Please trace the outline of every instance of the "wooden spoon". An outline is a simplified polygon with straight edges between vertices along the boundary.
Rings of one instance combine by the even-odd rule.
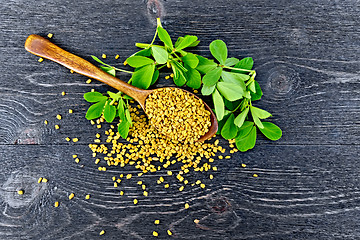
[[[58,63],[78,73],[100,81],[122,92],[136,100],[145,111],[145,103],[147,96],[155,90],[143,90],[124,82],[117,78],[103,71],[87,61],[62,49],[43,37],[33,34],[28,37],[25,43],[25,49],[31,53]],[[211,114],[211,126],[208,132],[197,141],[207,140],[216,134],[218,127],[218,123],[215,115],[209,106],[204,102],[205,107]],[[199,99],[197,96],[189,92],[189,93]]]

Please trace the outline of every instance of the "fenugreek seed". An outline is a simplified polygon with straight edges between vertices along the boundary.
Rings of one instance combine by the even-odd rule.
[[[190,207],[188,203],[185,203],[185,207],[184,205],[185,209],[188,209]]]
[[[146,189],[146,185],[143,184],[142,187],[143,191],[144,190]]]
[[[63,117],[59,114],[56,116],[58,120],[61,120],[62,118]]]
[[[60,94],[63,96],[67,95],[66,94],[66,92],[64,91]]]
[[[100,231],[99,235],[104,235],[105,233],[105,231],[103,230],[101,231]]]
[[[143,182],[142,181],[138,181],[137,183],[138,185],[142,185]]]
[[[96,138],[100,138],[100,134],[98,132],[96,135]]]
[[[179,191],[183,191],[184,190],[184,186],[181,186],[179,189]]]
[[[52,33],[48,33],[47,37],[50,38],[54,37],[53,36],[53,34]]]
[[[143,194],[144,196],[148,196],[148,192],[146,191],[144,191]]]
[[[79,139],[77,138],[73,138],[72,141],[74,142],[78,142]]]
[[[85,197],[85,199],[88,199],[86,200],[90,199],[90,194],[87,194]]]
[[[58,129],[61,127],[59,125],[55,125],[55,129],[59,130]]]
[[[24,191],[22,190],[18,190],[18,194],[21,195],[25,194],[24,193]]]
[[[74,112],[72,111],[74,110],[70,109],[68,110],[69,114],[72,114]]]
[[[117,182],[114,182],[114,187],[117,188],[118,186]]]
[[[133,174],[127,174],[126,179],[131,179],[132,175]]]
[[[138,201],[137,199],[134,199],[133,202],[135,205],[139,202]]]
[[[69,198],[69,200],[73,199],[75,195],[74,193],[71,193],[68,198]]]
[[[95,92],[95,89],[91,89],[91,92]]]
[[[245,168],[246,166],[246,164],[241,164],[241,166]]]
[[[76,163],[79,163],[80,161],[79,157],[78,159],[77,157],[75,160]]]
[[[74,71],[72,70],[70,70],[70,73],[74,73]]]
[[[48,179],[46,178],[42,178],[42,182],[46,183],[47,181],[48,183]]]
[[[158,232],[154,231],[153,232],[153,236],[157,237],[159,235]]]
[[[92,120],[90,120],[90,123],[93,125],[96,123]]]
[[[59,207],[59,202],[57,200],[54,204],[54,207],[57,207],[55,208]]]
[[[201,189],[202,188],[205,188],[205,184],[201,183],[203,184],[200,184]]]
[[[214,171],[217,171],[218,170],[216,166],[212,167],[213,172]]]
[[[155,220],[154,223],[155,224],[157,225],[160,224],[160,220]]]
[[[75,154],[71,156],[74,158],[77,158],[79,156]]]
[[[117,55],[116,54],[115,59],[117,59],[121,56]]]
[[[221,156],[218,156],[219,159],[223,159],[223,156],[219,155]]]
[[[225,156],[225,159],[230,159],[232,157],[230,156]]]
[[[69,142],[70,141],[72,140],[68,137],[66,137],[65,140]]]
[[[198,219],[194,219],[194,223],[198,224],[200,221]]]
[[[170,237],[172,234],[173,233],[169,230],[167,230],[167,233]]]
[[[121,196],[125,194],[124,193],[123,191],[120,191],[120,194]]]
[[[85,82],[88,84],[89,84],[93,81],[90,79],[89,79]]]
[[[43,62],[44,59],[43,58],[39,58],[38,61],[39,62]]]
[[[102,127],[99,123],[96,127],[99,129]]]
[[[100,159],[96,159],[95,162],[95,164],[98,164],[100,161]]]
[[[201,180],[197,180],[195,183],[198,185],[201,184]]]
[[[48,121],[46,120],[44,120],[44,124],[47,125],[48,123]]]
[[[170,176],[173,174],[172,171],[167,171],[167,174]]]
[[[169,184],[165,184],[164,186],[165,188],[169,188]]]
[[[38,183],[41,183],[42,182],[42,178],[41,176],[38,180]]]
[[[102,54],[102,58],[105,59],[107,57],[106,54]]]
[[[214,177],[211,173],[209,177],[211,179],[213,179]]]
[[[169,79],[171,77],[169,76],[165,76],[165,79]]]
[[[253,177],[258,177],[258,174],[253,174]]]

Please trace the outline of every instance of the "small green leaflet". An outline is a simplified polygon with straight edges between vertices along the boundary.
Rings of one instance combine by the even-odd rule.
[[[247,57],[242,59],[233,67],[238,68],[244,69],[251,70],[253,66],[253,59],[251,57]],[[249,73],[246,71],[236,70],[232,70],[233,72],[244,73]]]
[[[132,55],[133,56],[141,56],[150,57],[151,55],[151,50],[150,48],[146,48],[146,49],[141,50]]]
[[[174,83],[178,86],[183,86],[186,82],[187,80],[186,75],[178,65],[171,63],[171,66],[173,70],[174,74]]]
[[[264,127],[261,121],[257,115],[256,114],[255,112],[254,114],[253,108],[254,107],[250,106],[250,110],[255,124],[261,129],[265,128]]]
[[[252,106],[250,107],[251,109],[251,111],[253,115],[255,114],[258,118],[263,119],[265,119],[272,116],[270,113],[262,109]]]
[[[229,67],[233,66],[239,62],[239,59],[233,57],[231,58],[227,58],[225,62],[225,66],[228,66]]]
[[[107,100],[103,100],[101,101],[96,103],[90,106],[88,110],[87,111],[86,116],[85,116],[87,120],[95,119],[100,117],[102,115],[103,111],[106,101]]]
[[[225,82],[229,82],[239,84],[242,84],[244,91],[246,87],[244,81],[246,81],[250,78],[249,75],[236,73],[232,72],[222,71],[221,77]]]
[[[187,53],[184,57],[182,57],[183,62],[190,66],[192,68],[196,68],[199,62],[199,60],[196,56],[196,55],[191,53]]]
[[[216,85],[208,86],[203,84],[203,86],[201,90],[202,95],[206,96],[209,95],[210,95],[214,92]]]
[[[130,126],[130,123],[127,121],[122,120],[118,126],[118,131],[119,133],[122,138],[126,139],[128,135]]]
[[[132,56],[128,58],[127,57],[126,62],[132,67],[137,68],[150,64],[154,63],[154,60],[151,59],[147,57],[141,56]]]
[[[234,101],[230,101],[225,98],[223,99],[224,101],[225,107],[229,109],[231,111],[235,110],[242,101],[240,100]]]
[[[224,117],[224,113],[225,109],[224,104],[222,97],[219,92],[215,89],[214,93],[212,95],[215,108],[215,110],[217,118],[218,121],[223,119],[222,118]]]
[[[255,82],[255,88],[256,92],[255,93],[251,92],[250,95],[251,93],[251,100],[253,101],[260,100],[263,94],[262,90],[261,90],[260,86],[256,80],[254,80]]]
[[[255,93],[256,91],[255,85],[255,81],[254,80],[249,84],[249,88],[252,93]]]
[[[176,48],[177,51],[185,48],[190,46],[192,44],[198,39],[197,36],[194,36],[188,35],[184,37],[181,42],[180,42]]]
[[[116,71],[113,67],[101,66],[99,68],[111,75],[114,76],[116,75]]]
[[[233,83],[223,82],[218,82],[217,84],[217,88],[220,92],[226,99],[230,101],[234,101],[242,98],[243,96],[243,90],[241,86]]]
[[[118,102],[118,115],[121,120],[124,121],[126,120],[125,113],[125,101],[124,103],[123,99],[120,99]]]
[[[236,137],[238,129],[234,124],[234,115],[235,114],[231,113],[229,118],[228,118],[226,122],[222,128],[221,132],[221,136],[226,139],[232,139]]]
[[[159,75],[159,71],[157,70],[155,70],[155,71],[152,78],[151,85],[153,85],[158,79]]]
[[[116,101],[118,101],[121,96],[120,97],[120,93],[114,93],[110,91],[107,91],[107,93],[110,97],[111,98],[115,100]]]
[[[157,29],[158,31],[158,35],[160,39],[165,45],[171,49],[173,49],[173,46],[170,36],[167,31],[163,28],[159,26]]]
[[[150,64],[136,69],[132,76],[132,85],[142,89],[146,89],[150,86],[154,72],[155,66],[154,64]]]
[[[218,121],[218,130],[216,134],[221,134],[221,131],[228,118],[230,117],[231,111],[229,111],[225,109],[224,116],[222,120]]]
[[[205,75],[202,80],[204,85],[208,85],[209,86],[213,85],[217,83],[220,77],[222,72],[222,68],[220,67],[216,67],[216,68],[212,70],[206,74]]]
[[[188,79],[186,83],[187,86],[192,88],[197,89],[201,87],[201,76],[199,72],[195,69],[191,69],[191,67],[186,74]]]
[[[178,45],[179,47],[179,44],[183,41],[184,37],[179,37],[176,42],[175,45],[175,49]],[[198,45],[200,41],[196,40],[198,41],[195,41],[191,44],[187,47],[194,47]],[[188,36],[187,34],[185,37]]]
[[[249,111],[249,108],[248,107],[246,108],[235,118],[234,123],[236,126],[240,128],[243,124]]]
[[[282,134],[282,132],[280,128],[274,124],[269,122],[263,122],[263,124],[264,128],[259,130],[265,135],[265,136],[271,140],[275,141],[281,138]]]
[[[106,106],[105,104],[104,112],[103,112],[105,120],[110,123],[113,121],[116,115],[116,107],[112,105],[110,105],[110,100],[108,100]]]
[[[132,124],[132,119],[131,118],[129,109],[127,109],[129,108],[125,109],[125,116],[128,123],[129,121],[130,127]]]
[[[106,66],[111,67],[111,66],[105,63],[95,56],[91,55],[92,58],[99,63],[100,63]]]
[[[220,40],[213,40],[215,41],[211,42],[209,48],[212,55],[218,60],[221,65],[224,65],[227,58],[228,52],[227,47],[224,41]]]
[[[200,73],[205,74],[210,71],[216,67],[217,67],[217,64],[212,60],[210,60],[204,57],[197,55],[197,57],[199,60],[198,66],[196,68]]]
[[[238,136],[235,140],[235,143],[240,152],[244,152],[254,147],[256,142],[256,128],[257,127],[253,126],[247,129],[239,130]],[[249,131],[247,132],[249,133],[244,136],[243,132],[245,131]],[[249,130],[250,128],[250,132]]]
[[[156,63],[161,64],[165,64],[167,62],[168,58],[168,53],[164,48],[155,46],[152,46],[152,52],[155,59]]]
[[[88,92],[84,94],[84,99],[88,102],[97,102],[105,100],[107,100],[107,97],[102,95],[101,93],[97,92]]]

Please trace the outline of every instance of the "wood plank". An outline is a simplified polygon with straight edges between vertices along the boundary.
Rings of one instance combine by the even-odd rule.
[[[244,153],[236,153],[232,159],[215,161],[219,171],[211,173],[215,176],[213,180],[208,179],[209,173],[192,173],[192,180],[200,179],[207,185],[203,191],[198,185],[186,187],[182,193],[178,191],[179,184],[175,177],[166,176],[166,172],[162,171],[123,181],[117,189],[113,187],[112,176],[136,172],[133,167],[109,167],[107,172],[98,172],[87,146],[77,144],[70,146],[40,146],[34,145],[0,146],[1,187],[0,196],[0,238],[12,239],[25,238],[57,239],[80,238],[94,239],[103,228],[106,232],[105,239],[150,239],[153,231],[158,231],[161,238],[166,238],[166,230],[171,229],[177,239],[317,239],[356,239],[360,237],[360,225],[359,204],[360,198],[359,165],[353,156],[359,152],[359,146],[259,146],[257,150]],[[140,179],[149,187],[149,197],[142,196],[142,189],[136,184]],[[155,182],[160,176],[164,176],[171,187],[167,190]],[[79,153],[80,163],[76,164],[71,156],[75,153]],[[49,178],[49,183],[37,183],[39,177]],[[26,194],[19,196],[16,191],[20,188],[24,189]],[[68,201],[68,196],[71,192],[75,193],[75,198]],[[60,201],[60,207],[53,208],[54,201]],[[161,221],[159,226],[152,224],[157,218]],[[136,206],[132,202],[134,197],[140,201]],[[84,200],[85,194],[92,194],[89,200]],[[184,206],[187,201],[191,207],[185,211]],[[194,219],[200,219],[200,224],[193,223]],[[124,190],[124,196],[119,195],[119,190]],[[247,168],[241,167],[241,163],[247,163]],[[258,174],[258,178],[252,177],[254,173]]]

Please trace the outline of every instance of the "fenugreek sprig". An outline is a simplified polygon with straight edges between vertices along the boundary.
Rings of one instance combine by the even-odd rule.
[[[126,59],[125,63],[134,68],[133,72],[113,67],[92,55],[93,59],[102,64],[100,68],[115,77],[117,71],[125,72],[132,75],[129,81],[132,85],[146,90],[158,80],[160,70],[165,67],[172,69],[174,83],[180,87],[185,85],[194,89],[200,89],[203,96],[212,96],[215,114],[219,123],[218,134],[227,139],[235,139],[235,144],[240,151],[246,151],[254,147],[258,130],[271,140],[277,140],[281,138],[282,132],[280,128],[271,122],[260,121],[273,116],[268,112],[252,105],[253,101],[260,100],[263,94],[259,84],[255,79],[256,72],[253,68],[254,61],[251,57],[240,59],[228,56],[228,48],[223,40],[214,40],[208,47],[215,60],[185,51],[188,47],[196,47],[200,42],[197,36],[189,35],[179,37],[174,44],[167,31],[163,28],[158,18],[156,31],[151,44],[141,43],[134,44],[142,49]],[[126,139],[131,124],[131,120],[128,108],[128,97],[120,92],[115,94],[108,91],[108,96],[96,92],[84,94],[85,99],[90,102],[95,102],[88,110],[86,118],[91,119],[97,118],[103,115],[106,121],[112,122],[117,115],[121,120],[118,129],[121,136]],[[157,37],[162,41],[161,45],[154,44]]]

